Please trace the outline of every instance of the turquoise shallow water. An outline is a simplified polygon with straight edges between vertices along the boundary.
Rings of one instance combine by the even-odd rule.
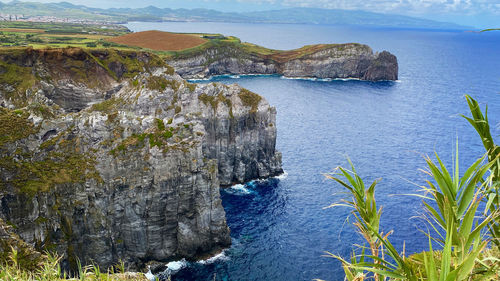
[[[306,44],[356,42],[369,44],[375,51],[387,50],[398,56],[400,81],[392,82],[335,81],[327,82],[283,79],[279,77],[220,77],[213,80],[224,83],[237,83],[264,96],[271,104],[277,107],[278,148],[283,154],[283,166],[288,175],[279,179],[253,183],[220,191],[234,243],[223,257],[207,263],[190,263],[173,276],[173,280],[270,280],[310,280],[317,278],[328,280],[343,280],[343,273],[339,263],[323,256],[324,250],[348,256],[354,243],[363,243],[346,218],[349,210],[340,208],[322,209],[341,198],[342,188],[323,177],[322,173],[330,172],[337,165],[346,165],[345,154],[352,159],[361,175],[368,181],[381,177],[377,192],[378,203],[384,207],[383,226],[384,231],[393,230],[392,241],[401,249],[405,240],[407,252],[417,252],[427,248],[427,239],[417,230],[426,226],[418,219],[421,203],[417,198],[396,195],[415,192],[418,188],[415,184],[424,184],[425,175],[417,169],[426,167],[422,156],[436,151],[450,164],[455,141],[459,140],[462,168],[483,154],[483,146],[474,131],[460,115],[468,112],[464,94],[470,94],[489,107],[490,123],[497,125],[500,121],[500,32],[478,34],[461,32],[357,28],[333,26],[200,23],[130,23],[128,27],[135,31],[153,29],[181,32],[215,32],[237,36],[246,41],[277,49],[292,49]],[[500,129],[494,125],[493,133],[498,140]]]

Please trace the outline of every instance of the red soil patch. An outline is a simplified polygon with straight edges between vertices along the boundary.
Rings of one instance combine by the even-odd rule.
[[[181,34],[157,31],[145,31],[143,32],[132,33],[117,37],[108,40],[115,43],[131,46],[146,48],[161,51],[176,51],[196,47],[208,41],[195,35]]]

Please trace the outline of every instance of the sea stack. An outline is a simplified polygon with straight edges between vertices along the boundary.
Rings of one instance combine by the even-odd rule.
[[[312,45],[289,51],[280,51],[267,49],[257,46],[243,43],[222,41],[212,45],[206,43],[205,47],[184,53],[180,51],[166,60],[182,77],[188,79],[204,79],[218,75],[273,74],[296,78],[343,79],[350,78],[371,81],[398,80],[398,64],[396,56],[386,51],[376,53],[367,45],[353,43],[345,44],[330,44]]]

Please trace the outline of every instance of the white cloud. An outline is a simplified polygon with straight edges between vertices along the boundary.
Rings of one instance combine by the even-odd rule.
[[[492,13],[500,13],[499,0],[372,0],[368,1],[364,0],[282,0],[282,4],[286,6],[294,7],[298,6],[303,7],[317,7],[335,9],[364,10],[376,12],[412,14],[434,14],[443,13],[462,14],[481,13],[485,12]]]

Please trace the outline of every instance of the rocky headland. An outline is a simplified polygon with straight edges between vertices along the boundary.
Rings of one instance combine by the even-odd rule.
[[[219,75],[236,75],[277,74],[285,77],[304,78],[337,79],[352,78],[369,81],[398,80],[398,64],[396,56],[386,51],[380,52],[374,52],[369,46],[355,43],[343,44],[325,44],[305,46],[299,49],[287,51],[274,50],[247,43],[242,43],[235,37],[224,37],[213,40],[194,48],[172,53],[167,58],[167,62],[174,67],[179,75],[186,79],[204,79]]]
[[[281,154],[275,149],[276,137],[275,109],[261,96],[235,85],[210,84],[200,85],[188,83],[158,56],[141,51],[87,50],[76,48],[35,50],[31,48],[1,50],[0,58],[0,217],[23,242],[39,251],[50,250],[63,256],[63,267],[74,270],[79,259],[83,264],[95,263],[104,268],[123,260],[130,269],[140,268],[150,261],[168,261],[180,258],[196,259],[217,252],[230,245],[231,241],[218,187],[281,174]],[[186,75],[189,67],[178,69],[183,76],[195,76],[195,72]]]

